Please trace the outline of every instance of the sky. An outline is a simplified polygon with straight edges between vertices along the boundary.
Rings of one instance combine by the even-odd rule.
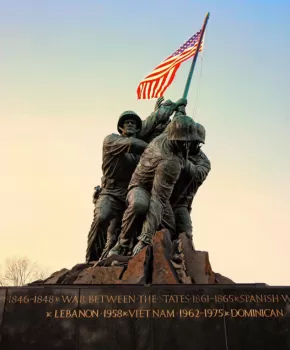
[[[107,135],[116,131],[117,118],[125,110],[135,110],[144,120],[152,111],[156,100],[137,100],[136,89],[140,81],[160,63],[200,29],[207,11],[211,13],[206,33],[204,50],[198,59],[188,97],[187,113],[206,127],[207,139],[203,149],[212,163],[211,172],[194,200],[192,216],[195,248],[208,252],[213,270],[240,283],[266,283],[272,285],[290,285],[290,85],[290,42],[289,1],[254,0],[150,0],[144,1],[122,0],[66,0],[32,1],[0,0],[0,266],[9,258],[26,256],[52,272],[84,262],[88,233],[93,216],[92,194],[94,186],[100,184],[102,139]],[[164,94],[174,102],[182,96],[190,65],[188,60],[180,68],[173,83]]]

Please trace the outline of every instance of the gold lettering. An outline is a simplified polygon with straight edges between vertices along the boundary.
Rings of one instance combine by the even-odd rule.
[[[67,309],[66,317],[69,318],[74,318],[78,316],[77,311],[78,310],[72,310],[74,311],[68,310]],[[79,312],[80,316],[85,317],[85,312],[83,310],[79,310]]]
[[[148,319],[150,310],[140,310],[140,316],[138,317],[142,318],[146,318],[147,317]]]
[[[279,318],[277,317],[282,317],[284,316],[284,312],[283,309],[265,309],[264,311],[265,317],[271,318],[272,317]]]
[[[132,316],[132,319],[135,315],[136,314],[136,310],[128,310],[128,312],[131,318]]]
[[[113,303],[117,302],[117,297],[119,296],[107,296],[107,301],[111,303]]]
[[[89,294],[89,298],[88,302],[91,303],[95,303],[95,301],[94,296],[90,295]]]
[[[93,310],[89,309],[81,310],[73,309],[75,310],[67,310],[61,309],[57,310],[58,309],[54,310],[54,318],[62,318],[60,319],[67,318],[65,319],[72,318],[98,318],[99,316],[99,310]]]
[[[61,318],[61,314],[60,316],[61,310],[55,310],[55,318]]]
[[[290,298],[289,295],[286,295],[282,294],[281,296],[283,300],[285,303],[289,303],[290,302]]]
[[[61,297],[63,302],[66,303],[78,303],[78,298],[75,296],[67,296],[69,295],[65,296],[63,294]]]
[[[88,301],[90,303],[102,303],[103,301],[103,296],[101,295],[90,295]]]
[[[189,303],[190,299],[189,295],[181,295],[181,303]]]
[[[178,304],[182,303],[189,303],[191,299],[190,295],[182,295],[176,294],[178,295],[162,295],[162,300],[161,298],[160,302],[170,303],[174,303]],[[204,298],[202,298],[206,296],[192,296],[193,303],[194,302],[198,302],[200,301],[204,302],[208,301]],[[156,295],[154,299],[156,303],[157,302],[157,298]]]
[[[263,297],[262,295],[257,295],[255,301],[255,302],[262,303],[264,298]]]
[[[80,303],[82,304],[86,302],[85,297],[86,296],[82,295],[80,297]]]
[[[276,309],[276,317],[284,317],[284,310],[282,309]]]
[[[275,302],[278,303],[279,301],[279,296],[277,295],[273,295],[271,296],[272,298],[271,302]]]
[[[136,301],[136,296],[134,295],[118,295],[114,296],[110,295],[111,296],[106,295],[104,296],[102,296],[103,301],[105,300],[106,302],[113,303],[125,304],[130,303],[135,303]]]
[[[233,302],[240,303],[275,303],[279,302],[279,296],[277,295],[257,294],[258,295],[251,294],[247,294],[235,295],[231,294],[229,295],[216,295],[215,294],[214,299],[216,303],[235,303]],[[289,300],[290,302],[290,297]]]
[[[242,303],[245,303],[245,295],[239,295],[241,296],[237,296],[236,299],[238,301]]]
[[[84,311],[86,311],[86,318],[94,318],[94,317],[98,318],[99,316],[99,311],[97,310],[92,310],[88,309]]]
[[[157,301],[157,296],[155,295],[140,295],[139,294],[138,299],[140,302],[141,303],[156,303]],[[136,298],[135,297],[133,302],[135,302]]]
[[[269,309],[265,309],[264,311],[263,309],[264,316],[268,318],[269,317],[271,317],[271,310]]]
[[[284,313],[283,309],[231,309],[231,317],[236,318],[236,317],[245,318],[254,318],[258,317],[267,318],[274,318],[283,317]]]
[[[131,296],[133,295],[125,295],[124,298],[124,303],[135,303],[136,301],[136,297],[135,295]]]
[[[163,295],[164,301],[166,303],[168,303],[168,299],[169,295]]]
[[[145,310],[141,310],[144,312],[141,314],[145,314],[147,316],[143,316],[147,318],[151,315],[150,314],[151,310],[149,309]]]
[[[223,295],[215,295],[215,302],[218,303],[222,303],[223,301]]]
[[[255,312],[254,315],[256,317],[263,317],[264,313],[264,310],[262,309],[257,309],[253,311]]]
[[[148,318],[150,315],[151,310],[149,309],[135,309],[131,310],[128,310],[128,313],[131,318]]]
[[[162,309],[158,310],[159,309],[155,310],[157,309],[153,310],[152,311],[152,317],[157,318],[174,318],[175,316],[175,310],[166,310]]]

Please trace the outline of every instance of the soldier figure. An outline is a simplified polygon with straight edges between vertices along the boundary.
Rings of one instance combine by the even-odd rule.
[[[105,247],[103,251],[103,255],[105,251],[109,251],[115,244],[117,241],[118,236],[120,232],[121,222],[122,217],[118,215],[112,219],[107,230],[107,239]],[[93,203],[96,207],[97,201],[102,190],[100,186],[96,186],[94,189],[93,198]],[[101,258],[102,260],[102,255]]]
[[[86,257],[87,262],[99,259],[106,244],[107,234],[107,230],[112,219],[117,220],[112,223],[112,227],[116,227],[119,219],[119,223],[126,206],[126,199],[128,184],[142,154],[147,145],[146,138],[157,125],[169,119],[178,105],[168,100],[160,106],[146,119],[142,122],[139,116],[134,111],[127,111],[121,114],[117,127],[120,135],[114,134],[108,135],[103,142],[103,159],[102,168],[103,174],[101,191],[95,205],[94,218],[88,237],[88,243]]]
[[[191,210],[192,202],[197,191],[206,178],[211,168],[210,162],[204,153],[200,149],[200,144],[193,142],[190,147],[188,160],[185,167],[181,172],[180,176],[175,186],[170,199],[175,218],[176,228],[177,235],[184,232],[188,237],[192,237],[192,224],[190,216]],[[200,137],[200,142],[205,143],[205,128],[200,124],[196,123],[197,127],[197,131]]]
[[[155,138],[149,145],[141,157],[140,161],[133,175],[129,185],[127,198],[128,206],[123,216],[122,227],[118,242],[108,255],[119,254],[127,254],[138,230],[140,221],[145,218],[141,233],[138,238],[139,242],[135,247],[133,253],[135,255],[148,244],[151,244],[152,238],[161,223],[163,227],[168,228],[173,238],[175,233],[175,225],[174,218],[169,201],[175,184],[179,177],[181,170],[184,166],[191,141],[200,141],[194,121],[189,116],[177,116],[168,126],[168,131]]]

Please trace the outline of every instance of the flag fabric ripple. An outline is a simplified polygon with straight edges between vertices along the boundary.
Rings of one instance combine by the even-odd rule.
[[[195,34],[184,44],[170,56],[166,59],[153,70],[153,72],[145,77],[138,86],[137,91],[137,99],[148,99],[162,97],[165,91],[170,85],[173,81],[175,77],[177,71],[181,64],[181,63],[194,56],[196,53],[201,34],[201,30]],[[199,50],[200,53],[203,49],[203,40]]]

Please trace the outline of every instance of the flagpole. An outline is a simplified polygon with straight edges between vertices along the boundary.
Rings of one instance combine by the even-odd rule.
[[[208,12],[205,18],[204,23],[202,28],[200,38],[197,47],[196,54],[194,55],[192,63],[190,69],[185,87],[184,93],[183,94],[183,98],[187,99],[188,94],[192,78],[198,55],[203,38],[208,21],[210,14],[209,12]]]

